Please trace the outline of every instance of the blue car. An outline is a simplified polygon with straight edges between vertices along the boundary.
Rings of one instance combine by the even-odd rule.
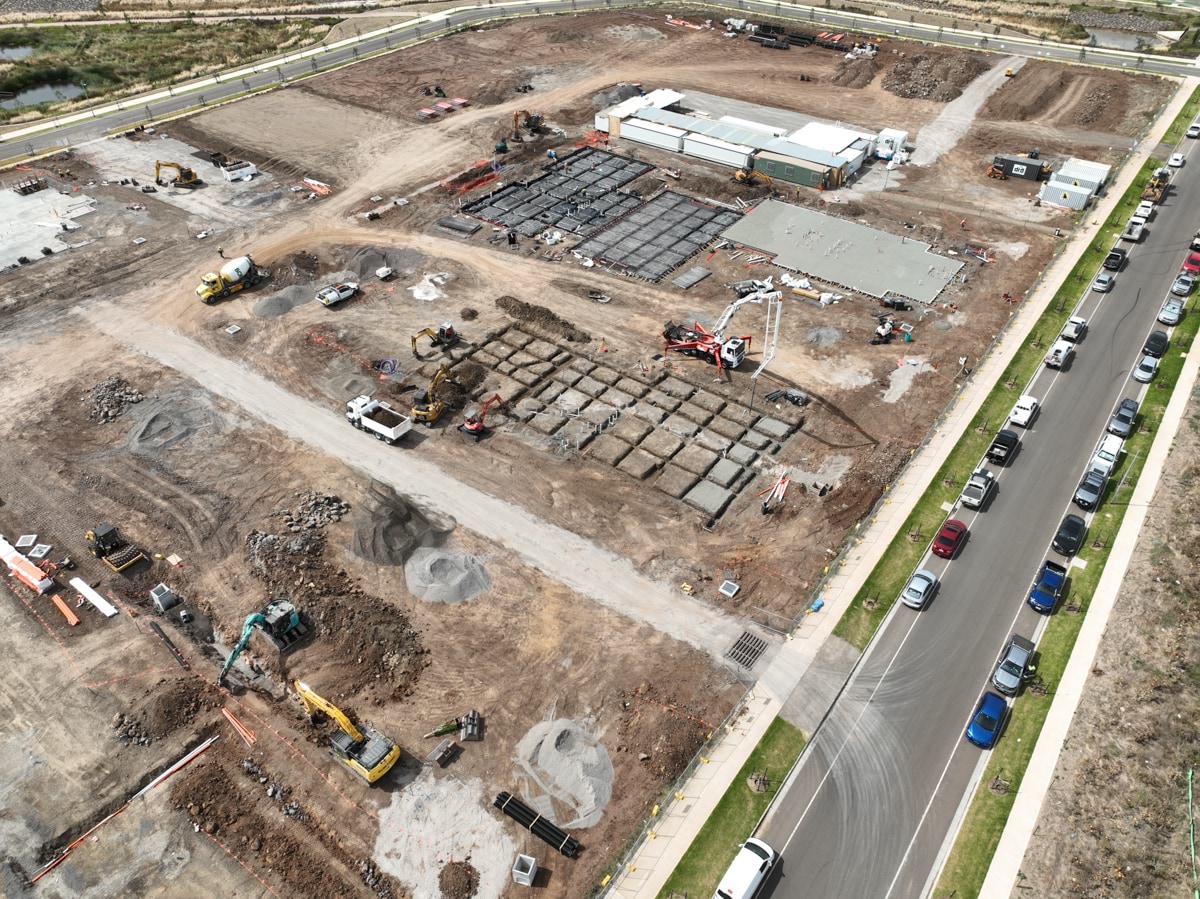
[[[1002,697],[995,693],[988,691],[983,694],[966,728],[965,737],[972,744],[982,749],[991,749],[994,745],[1003,723],[1007,710],[1007,703]]]

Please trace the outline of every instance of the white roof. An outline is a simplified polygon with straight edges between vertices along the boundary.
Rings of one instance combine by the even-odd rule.
[[[785,136],[785,140],[805,146],[823,150],[833,154],[839,154],[861,138],[873,141],[876,136],[837,126],[816,122],[810,122],[801,128]]]
[[[685,130],[653,122],[638,119],[634,121],[629,121],[623,124],[622,131],[635,131],[639,129],[647,131],[655,132],[674,137],[680,138],[688,134]]]
[[[672,89],[659,88],[650,92],[643,98],[647,101],[646,106],[660,109],[665,108],[681,101],[685,96],[681,93]]]
[[[1059,173],[1067,177],[1078,178],[1100,182],[1105,182],[1111,172],[1112,166],[1076,158],[1069,158],[1060,168]]]
[[[680,92],[668,89],[657,89],[646,94],[630,97],[602,112],[601,116],[608,117],[614,116],[622,120],[631,116],[640,110],[649,108],[658,109],[663,109],[676,103],[683,99],[684,95]]]
[[[786,133],[787,128],[780,128],[732,116],[721,116],[719,121],[732,125],[743,128],[777,137],[781,136]]]
[[[685,138],[686,141],[693,142],[744,154],[748,154],[752,151],[751,147],[721,140],[701,134],[693,133],[688,133]]]

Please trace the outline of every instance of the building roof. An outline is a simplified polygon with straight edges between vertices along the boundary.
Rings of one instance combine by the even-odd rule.
[[[642,109],[635,114],[635,118],[675,127],[693,133],[706,135],[716,139],[761,150],[769,141],[776,139],[769,135],[709,119],[658,109]]]
[[[840,168],[845,164],[846,160],[840,158],[834,153],[800,144],[782,138],[778,138],[771,141],[763,148],[779,155],[794,158],[835,168]]]
[[[790,141],[834,154],[840,153],[853,145],[855,141],[864,138],[872,140],[875,136],[838,126],[817,122],[811,122],[784,137]]]
[[[1101,183],[1107,180],[1111,172],[1112,166],[1076,158],[1070,158],[1060,167],[1059,171],[1064,177],[1075,178]]]

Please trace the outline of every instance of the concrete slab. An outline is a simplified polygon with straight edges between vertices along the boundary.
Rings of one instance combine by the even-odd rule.
[[[725,488],[732,488],[734,484],[744,473],[743,467],[727,458],[719,459],[706,475],[707,479]]]
[[[660,491],[676,499],[680,499],[694,487],[699,479],[695,474],[672,464],[666,464],[653,486]]]
[[[581,415],[584,420],[596,426],[608,426],[613,418],[615,416],[620,414],[618,410],[613,407],[598,401],[592,401],[583,411]]]
[[[662,463],[657,457],[639,448],[631,450],[617,466],[617,469],[639,480],[644,480],[652,474]]]
[[[525,367],[536,363],[540,361],[544,361],[522,350],[518,350],[506,360],[515,365],[521,367]]]
[[[598,397],[607,389],[607,385],[589,376],[586,375],[576,383],[575,388],[593,397]]]
[[[720,413],[725,407],[727,403],[724,399],[713,393],[702,390],[698,390],[690,399],[690,402],[714,414]]]
[[[570,364],[570,368],[583,374],[588,374],[596,368],[596,364],[585,358],[581,357],[575,357]]]
[[[571,446],[577,449],[584,449],[596,436],[596,429],[591,423],[578,419],[571,419],[556,432],[554,436],[565,440]]]
[[[570,388],[563,391],[558,397],[555,402],[556,407],[565,412],[581,412],[591,401],[591,397],[581,392],[574,388]]]
[[[502,341],[492,341],[485,345],[485,349],[498,359],[505,360],[512,356],[516,352],[516,348]]]
[[[676,415],[681,415],[701,426],[708,424],[714,417],[713,413],[701,407],[690,402],[684,402],[677,411]]]
[[[621,375],[613,369],[603,365],[598,365],[590,374],[591,377],[609,386],[615,385],[620,380]]]
[[[581,372],[569,368],[567,369],[561,369],[557,371],[551,376],[554,380],[569,386],[573,386],[579,382],[584,376]]]
[[[547,361],[539,361],[532,364],[525,366],[526,370],[531,372],[540,377],[546,377],[554,370],[555,366],[551,363]]]
[[[535,398],[525,397],[513,406],[515,418],[523,422],[527,422],[534,417],[537,413],[545,409],[545,404]]]
[[[633,414],[654,425],[659,425],[668,417],[665,411],[654,406],[639,402],[633,408]]]
[[[588,451],[590,457],[611,466],[616,466],[633,450],[630,445],[609,434],[605,433],[596,438],[591,444]]]
[[[673,457],[672,463],[699,476],[705,476],[718,460],[717,454],[695,443],[691,443],[686,446]]]
[[[555,381],[549,381],[537,394],[537,398],[545,403],[552,403],[567,389],[565,384]]]
[[[611,387],[599,396],[599,400],[619,408],[625,408],[633,405],[635,401],[633,397],[613,387]]]
[[[86,242],[82,235],[73,238],[67,235],[82,227],[75,220],[93,212],[95,208],[95,201],[80,192],[64,196],[52,187],[24,196],[10,190],[0,191],[0,268],[16,265],[22,256],[33,262],[42,259],[44,246],[56,252],[68,249],[74,244]],[[14,180],[26,180],[22,177]]]
[[[754,462],[758,455],[754,450],[741,444],[734,444],[727,452],[726,458],[742,466],[748,466]]]
[[[733,492],[707,480],[702,480],[687,492],[683,498],[686,503],[714,518],[719,517],[734,498]]]
[[[516,380],[525,386],[530,387],[538,383],[542,379],[539,375],[525,368],[515,368],[508,374]],[[501,363],[505,365],[510,363]]]
[[[793,429],[789,423],[768,417],[763,417],[754,426],[754,430],[762,433],[775,440],[780,441],[785,440],[791,433]]]
[[[760,452],[766,451],[771,446],[772,442],[766,435],[756,431],[750,431],[740,438],[739,443]]]
[[[640,447],[664,460],[668,460],[684,446],[682,439],[662,429],[655,429],[641,441]]]
[[[709,430],[702,430],[694,439],[698,444],[719,454],[723,453],[731,447],[732,441],[717,434]]]
[[[691,438],[700,430],[700,426],[694,422],[677,414],[666,419],[662,426],[673,434],[685,438]]]
[[[633,445],[637,445],[649,434],[654,430],[653,425],[643,419],[629,415],[623,415],[617,423],[607,432]]]
[[[510,328],[504,335],[505,342],[519,349],[523,349],[536,339],[531,336],[516,329]]]
[[[507,360],[503,360],[498,362],[495,367],[497,371],[501,372],[502,374],[511,375],[516,370],[516,366]]]
[[[677,410],[683,401],[655,389],[651,389],[645,396],[645,402],[649,403],[662,409],[669,413]]]
[[[548,342],[539,339],[535,339],[524,346],[525,351],[541,359],[549,361],[559,352],[559,348]]]
[[[541,433],[549,435],[557,431],[569,419],[551,407],[532,417],[528,423],[533,429]]]
[[[500,360],[490,353],[481,349],[472,355],[472,360],[487,368],[495,368]]]
[[[657,386],[660,391],[678,399],[686,399],[690,397],[695,393],[697,388],[693,385],[689,383],[673,377],[668,377]]]
[[[650,388],[646,385],[632,378],[624,377],[619,380],[615,385],[617,389],[636,398],[641,398],[646,396],[649,392]]]
[[[563,350],[560,350],[549,360],[556,365],[565,365],[573,358],[572,354]]]
[[[717,415],[707,426],[708,430],[721,436],[731,441],[735,441],[742,437],[746,432],[747,428],[744,424],[725,417],[724,415]]]

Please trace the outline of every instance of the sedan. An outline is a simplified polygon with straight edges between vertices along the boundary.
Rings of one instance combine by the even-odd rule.
[[[1185,297],[1188,296],[1195,286],[1196,281],[1195,277],[1185,272],[1181,272],[1176,278],[1171,287],[1171,293],[1177,296]]]
[[[993,747],[999,734],[1007,712],[1007,703],[1000,695],[987,691],[981,697],[965,731],[965,736],[968,741],[979,748],[987,750]]]
[[[1158,360],[1148,355],[1143,355],[1134,369],[1132,373],[1133,380],[1143,383],[1148,383],[1152,381],[1157,374],[1158,366]]]
[[[1091,286],[1092,290],[1098,292],[1107,292],[1112,288],[1115,282],[1115,277],[1107,272],[1099,272],[1096,276]]]
[[[940,557],[950,559],[954,557],[969,531],[966,524],[959,520],[949,519],[943,525],[932,542],[931,551]]]
[[[1077,553],[1082,544],[1087,528],[1084,519],[1078,515],[1068,514],[1064,518],[1052,542],[1052,548],[1061,555],[1071,556]]]
[[[1200,123],[1195,123],[1187,128],[1186,135],[1187,138],[1200,138]]]
[[[1182,272],[1194,275],[1200,272],[1200,252],[1191,250],[1182,265]]]
[[[1172,298],[1168,298],[1163,304],[1156,319],[1161,323],[1170,326],[1178,325],[1182,319],[1184,307],[1183,303],[1179,300]]]
[[[1169,345],[1169,338],[1166,332],[1161,330],[1155,330],[1150,334],[1145,343],[1143,349],[1143,354],[1156,358],[1160,358],[1165,352]]]
[[[992,684],[1002,693],[1015,696],[1023,683],[1034,671],[1032,664],[1036,648],[1032,641],[1014,633],[1002,654],[992,677]]]
[[[1136,399],[1127,398],[1122,400],[1109,422],[1107,429],[1109,433],[1119,437],[1123,440],[1131,435],[1140,404]]]
[[[923,608],[931,597],[937,582],[937,576],[929,570],[922,569],[916,571],[900,595],[900,599],[905,605],[918,610]]]
[[[1010,413],[1009,419],[1012,424],[1021,426],[1028,427],[1037,413],[1039,406],[1039,400],[1031,395],[1023,395],[1018,399]]]
[[[1090,511],[1096,508],[1103,494],[1107,480],[1106,476],[1100,471],[1091,469],[1086,472],[1073,497],[1075,504],[1086,511]]]
[[[1177,168],[1184,165],[1184,155],[1180,153],[1175,153],[1170,156],[1167,163],[1169,167]]]

